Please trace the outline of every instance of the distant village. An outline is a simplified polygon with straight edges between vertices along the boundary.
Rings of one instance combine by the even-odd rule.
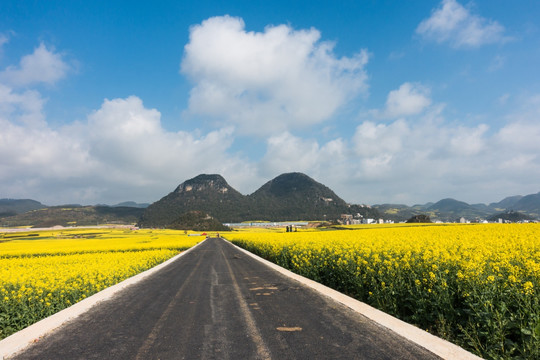
[[[479,219],[477,218],[473,220],[466,219],[465,217],[461,217],[453,221],[430,220],[428,216],[424,216],[426,219],[426,221],[412,221],[411,219],[404,221],[400,221],[399,223],[427,222],[436,223],[480,223],[484,224],[491,223],[537,223],[537,220],[528,220],[512,221],[501,218],[499,218],[495,221],[489,221],[485,219]],[[393,220],[386,219],[381,218],[377,219],[369,218],[365,218],[360,214],[358,213],[354,215],[350,214],[342,214],[339,223],[343,225],[375,224],[392,224],[396,222]]]
[[[234,228],[251,227],[287,227],[287,232],[292,232],[299,228],[307,227],[311,222],[305,221],[284,221],[280,222],[264,221],[253,221],[255,222],[232,223],[225,223],[224,225]],[[342,214],[340,218],[336,221],[342,225],[381,224],[388,224],[414,222],[423,222],[421,221],[396,221],[382,218],[376,219],[363,217],[360,213],[355,214]],[[483,224],[492,223],[537,223],[537,220],[529,220],[511,221],[500,218],[495,221],[490,221],[483,219],[479,219],[469,220],[464,217],[461,217],[455,221],[445,221],[437,220],[431,221],[426,215],[419,215],[426,217],[430,221],[423,221],[437,224],[448,223],[460,223],[464,224],[469,223],[479,223]]]

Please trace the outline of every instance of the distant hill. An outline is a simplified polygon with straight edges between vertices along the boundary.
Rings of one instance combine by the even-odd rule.
[[[353,208],[326,186],[301,173],[286,173],[272,179],[248,197],[252,211],[251,219],[258,220],[278,221],[297,220],[310,220],[339,219],[341,214],[358,213],[365,215],[369,212],[367,208]],[[374,216],[378,216],[375,211],[371,211]]]
[[[373,207],[382,213],[384,218],[396,221],[404,221],[414,216],[424,214],[429,216],[432,220],[449,221],[455,221],[462,217],[470,221],[491,219],[498,218],[493,216],[513,212],[518,212],[525,216],[521,217],[514,214],[507,219],[514,218],[523,220],[540,218],[540,193],[523,196],[514,196],[508,197],[498,202],[487,204],[475,204],[469,205],[468,203],[449,198],[441,200],[435,203],[430,203],[422,205],[415,205],[411,207],[400,204],[390,204],[374,205]]]
[[[468,204],[464,202],[449,198],[438,201],[430,206],[427,210],[442,212],[450,212],[454,213],[466,210],[470,210],[472,207]]]
[[[83,226],[103,224],[135,224],[141,216],[145,209],[129,207],[88,206],[76,206],[64,205],[62,206],[48,207],[31,211],[13,216],[0,219],[0,226],[5,227],[23,226],[44,227],[49,227],[58,225],[63,226]]]
[[[46,206],[37,201],[29,199],[0,199],[0,218],[24,213],[29,211],[39,209],[47,207]]]
[[[438,201],[426,209],[429,211],[434,212],[439,220],[446,221],[455,221],[463,217],[470,220],[479,219],[485,219],[486,215],[492,211],[485,212],[485,210],[481,210],[479,205],[474,206],[464,202],[449,198]]]
[[[382,217],[387,220],[392,220],[398,222],[407,220],[415,216],[426,214],[433,218],[435,215],[435,213],[426,211],[427,208],[433,204],[430,203],[426,205],[415,205],[411,207],[403,204],[386,204],[374,205],[373,207],[380,212]]]
[[[179,185],[174,191],[148,207],[144,213],[138,225],[145,227],[166,227],[182,214],[194,210],[201,211],[225,223],[253,220],[283,221],[292,220],[311,220],[338,219],[342,213],[358,213],[366,216],[371,215],[375,218],[379,215],[377,211],[368,207],[350,206],[327,187],[317,182],[304,174],[298,173],[288,173],[279,176],[265,184],[251,195],[243,195],[229,185],[222,176],[202,174]]]
[[[521,198],[510,207],[506,209],[509,210],[519,211],[536,217],[540,217],[540,193],[532,194],[528,195]]]
[[[112,207],[129,207],[142,208],[146,208],[151,204],[147,203],[137,203],[133,201],[125,201],[127,202],[122,202],[115,205],[112,205]]]
[[[493,209],[497,211],[501,211],[506,209],[510,209],[524,196],[518,195],[514,196],[511,196],[504,199],[496,203],[493,203],[489,204],[489,208]]]
[[[45,227],[57,225],[91,225],[108,223],[127,224],[138,223],[146,227],[166,227],[174,222],[183,214],[193,211],[200,211],[223,223],[261,220],[274,221],[313,220],[334,220],[339,218],[341,214],[350,214],[366,218],[383,218],[387,220],[405,221],[419,215],[426,215],[433,221],[455,221],[462,217],[471,221],[502,218],[501,214],[511,214],[508,219],[540,219],[540,193],[507,197],[500,201],[488,204],[472,204],[449,198],[434,203],[418,204],[411,206],[400,204],[384,204],[369,206],[348,204],[330,189],[302,173],[286,173],[269,181],[251,195],[243,195],[229,185],[222,176],[202,174],[181,184],[172,192],[153,204],[140,204],[130,201],[111,206],[104,205],[84,206],[76,204],[48,207],[35,200],[27,199],[0,199],[0,226],[30,226]]]

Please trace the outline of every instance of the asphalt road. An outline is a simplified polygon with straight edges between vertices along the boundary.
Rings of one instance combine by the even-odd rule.
[[[192,251],[153,275],[123,291],[111,299],[102,303],[43,338],[13,359],[262,359],[439,359],[435,355],[382,327],[367,318],[279,273],[236,249],[233,245],[222,239],[208,239]]]

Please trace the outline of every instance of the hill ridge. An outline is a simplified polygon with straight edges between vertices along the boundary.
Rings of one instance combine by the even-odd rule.
[[[221,175],[210,175],[202,174],[186,181],[181,184],[172,192],[149,206],[143,215],[139,224],[143,227],[162,227],[166,226],[183,213],[196,210],[205,212],[225,223],[253,220],[283,221],[292,220],[313,220],[336,219],[342,214],[351,212],[350,206],[330,189],[305,174],[296,172],[282,174],[267,182],[250,195],[243,195],[235,189],[231,187]],[[358,213],[379,215],[371,208],[362,208],[358,206],[351,209]]]

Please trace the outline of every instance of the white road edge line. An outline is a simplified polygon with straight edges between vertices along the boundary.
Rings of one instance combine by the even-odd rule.
[[[156,266],[129,278],[117,284],[107,288],[67,308],[21,330],[0,341],[0,360],[13,355],[35,342],[45,335],[53,330],[83,314],[95,305],[111,298],[120,291],[146,278],[177,260],[205,241],[204,240],[175,256]]]
[[[260,257],[228,241],[231,245],[282,274],[297,281],[338,302],[361,314],[388,329],[422,347],[436,355],[444,359],[461,360],[481,360],[481,358],[456,345],[429,333],[355,299],[319,283],[290,271],[282,267]]]

